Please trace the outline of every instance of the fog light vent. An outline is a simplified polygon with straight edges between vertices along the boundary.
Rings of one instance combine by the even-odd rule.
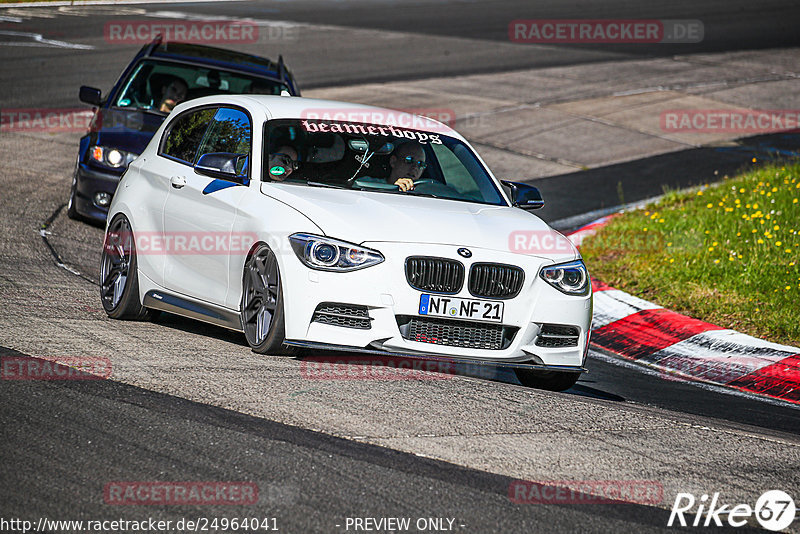
[[[536,346],[555,348],[564,347],[576,347],[578,344],[580,330],[577,326],[549,324],[543,324],[536,342]]]
[[[370,329],[372,320],[369,316],[366,306],[338,303],[325,302],[318,305],[312,318],[312,322],[317,322],[334,326],[359,329]]]

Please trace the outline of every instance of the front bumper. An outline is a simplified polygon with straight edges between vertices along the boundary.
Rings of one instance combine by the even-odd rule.
[[[471,365],[476,363],[486,365],[500,365],[507,368],[549,371],[578,372],[589,372],[585,367],[549,365],[539,364],[528,362],[499,362],[492,360],[484,360],[469,358],[450,357],[429,353],[423,353],[399,352],[328,344],[315,342],[291,340],[286,340],[283,344],[308,350],[334,351],[341,352],[396,357],[410,360],[433,361],[449,365]]]
[[[95,194],[102,192],[107,193],[113,197],[121,177],[121,173],[107,172],[97,169],[81,162],[76,169],[76,185],[74,202],[76,211],[83,217],[101,223],[105,223],[108,213],[108,207],[99,206],[94,202]]]
[[[282,273],[286,298],[286,338],[292,345],[320,349],[336,347],[346,350],[360,349],[367,352],[429,359],[439,357],[474,362],[479,361],[513,366],[519,364],[527,368],[581,371],[588,345],[592,308],[592,297],[564,295],[537,276],[541,267],[553,263],[547,259],[494,250],[472,249],[474,255],[468,259],[458,257],[455,246],[445,245],[393,243],[362,243],[367,247],[381,251],[386,259],[382,264],[347,273],[314,271],[306,267],[292,253],[284,255]],[[502,349],[479,349],[416,341],[403,337],[399,323],[410,317],[427,319],[419,314],[420,296],[425,292],[414,289],[406,282],[404,259],[414,255],[450,258],[463,262],[467,276],[472,263],[487,262],[503,263],[519,266],[526,272],[522,290],[515,298],[502,300],[504,308],[502,325],[516,330],[510,342]],[[339,303],[366,307],[369,318],[369,328],[352,328],[313,321],[315,312],[321,303]],[[577,346],[551,347],[537,345],[543,324],[572,326],[578,329]],[[473,299],[465,282],[464,287],[453,297]],[[479,327],[489,323],[473,323]]]

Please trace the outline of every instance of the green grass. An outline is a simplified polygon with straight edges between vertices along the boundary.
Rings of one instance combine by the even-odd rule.
[[[689,316],[776,342],[800,346],[800,163],[793,162],[782,165],[767,165],[694,192],[670,192],[657,204],[618,216],[597,234],[583,242],[581,252],[592,275],[608,284]]]

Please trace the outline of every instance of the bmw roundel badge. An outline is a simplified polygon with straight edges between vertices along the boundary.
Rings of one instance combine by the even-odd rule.
[[[460,255],[465,258],[469,258],[472,256],[472,252],[469,249],[465,248],[459,248],[457,251],[459,255]]]

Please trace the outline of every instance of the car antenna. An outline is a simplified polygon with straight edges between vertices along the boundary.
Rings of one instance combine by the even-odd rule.
[[[152,52],[156,47],[162,43],[163,39],[163,35],[160,33],[150,42],[145,51],[145,56],[150,56]]]
[[[286,81],[286,71],[283,58],[281,53],[281,55],[279,55],[278,64],[278,69],[279,81],[282,83]]]

